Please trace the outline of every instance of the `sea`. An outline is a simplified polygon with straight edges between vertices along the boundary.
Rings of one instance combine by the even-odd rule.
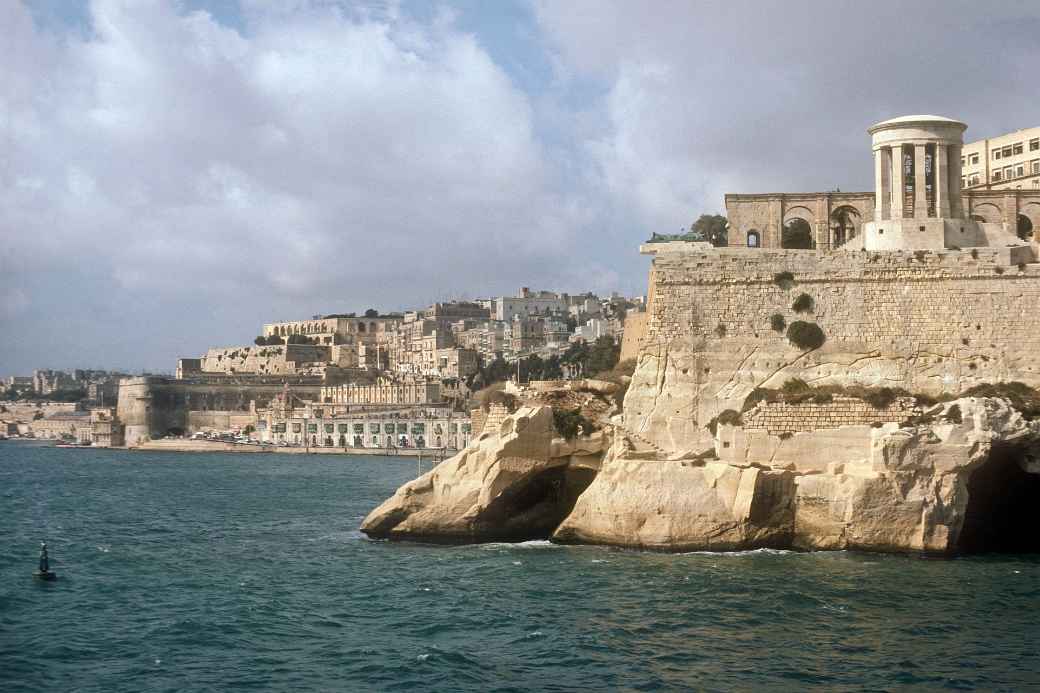
[[[148,453],[97,449],[65,449],[11,441],[0,443],[0,691],[514,691],[846,691],[943,690],[1023,691],[1040,689],[1040,558],[1032,555],[995,555],[944,559],[863,553],[760,551],[670,554],[555,545],[546,541],[450,546],[368,540],[357,528],[366,513],[420,471],[416,458],[329,455]],[[46,541],[56,582],[33,580],[40,541]]]

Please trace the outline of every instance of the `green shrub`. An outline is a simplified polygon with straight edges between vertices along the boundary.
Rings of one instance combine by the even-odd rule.
[[[822,346],[826,340],[824,333],[817,324],[803,321],[797,321],[790,324],[787,330],[787,337],[792,344],[804,350],[816,349]]]
[[[726,336],[727,332],[727,328],[723,323],[719,323],[714,331],[717,337],[722,338]]]
[[[710,432],[715,436],[719,424],[738,426],[743,425],[741,413],[731,409],[726,409],[708,422],[707,427]]]
[[[783,315],[776,313],[770,317],[770,324],[772,329],[777,332],[783,332],[786,327],[786,321]]]
[[[1008,400],[1011,406],[1018,411],[1029,421],[1040,415],[1040,392],[1023,383],[1015,381],[992,384],[981,384],[973,387],[964,392],[961,396],[1002,398]]]
[[[1001,275],[1005,272],[1004,268],[1000,266],[996,266],[993,270],[997,273],[995,274]]]
[[[814,311],[814,301],[812,297],[805,293],[802,293],[797,297],[792,305],[792,309],[797,313],[806,313]]]
[[[773,283],[785,290],[789,289],[794,281],[794,275],[788,271],[785,271],[774,274],[773,279]]]
[[[979,255],[978,250],[973,248],[971,251],[971,257],[974,259],[978,259]]]
[[[962,414],[959,405],[953,403],[945,413],[945,418],[950,422],[958,424],[962,423]]]
[[[588,435],[594,432],[596,428],[592,421],[582,415],[578,409],[568,410],[557,409],[553,408],[553,424],[556,431],[565,439],[571,440],[578,436],[580,431],[581,435]]]
[[[918,250],[913,252],[914,256],[918,262],[924,262],[926,254],[924,250]]]

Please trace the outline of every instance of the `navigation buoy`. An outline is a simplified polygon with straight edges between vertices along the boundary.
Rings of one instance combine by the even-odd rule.
[[[49,569],[49,560],[46,543],[41,543],[39,562],[39,569],[33,573],[34,578],[46,581],[54,581],[57,577],[56,573]]]

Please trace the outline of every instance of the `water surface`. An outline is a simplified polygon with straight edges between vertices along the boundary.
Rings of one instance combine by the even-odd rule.
[[[942,560],[849,553],[758,552],[669,555],[534,543],[449,547],[369,541],[356,530],[364,514],[416,473],[416,459],[337,456],[135,453],[120,451],[56,449],[8,442],[0,444],[0,691],[346,690],[350,691],[789,690],[1022,690],[1039,687],[1040,560],[1029,555]],[[40,540],[47,540],[58,581],[49,585],[31,580]]]

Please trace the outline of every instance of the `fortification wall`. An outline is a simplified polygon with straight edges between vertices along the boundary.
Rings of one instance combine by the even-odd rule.
[[[886,407],[877,408],[862,399],[852,397],[836,396],[830,401],[823,403],[809,401],[797,403],[780,402],[762,403],[742,415],[744,431],[764,431],[772,435],[785,435],[797,432],[839,428],[843,426],[874,425],[881,423],[901,423],[914,416],[920,415],[921,411],[912,397],[898,398]]]
[[[722,249],[708,252],[663,253],[655,257],[650,275],[649,328],[625,405],[625,426],[667,450],[706,449],[712,441],[704,425],[724,409],[741,409],[745,397],[756,387],[778,387],[792,377],[814,384],[889,386],[930,394],[957,393],[978,383],[1017,380],[1040,386],[1040,368],[1035,355],[1040,347],[1040,317],[1033,307],[1040,301],[1040,265],[1032,264],[1032,249],[1004,247],[920,253]],[[821,348],[804,351],[771,326],[772,315],[780,315],[788,325],[798,320],[817,323],[827,339]],[[796,314],[791,305],[804,292],[815,304],[811,312]],[[791,282],[776,275],[790,272]]]
[[[244,346],[209,349],[202,360],[202,371],[212,373],[274,375],[296,374],[303,364],[329,362],[332,358],[330,347],[309,345],[276,346]]]
[[[256,401],[257,406],[266,406],[272,398],[283,391],[284,386],[280,384],[257,384],[253,383],[235,384],[195,383],[155,377],[125,378],[120,384],[117,412],[118,419],[126,426],[126,445],[134,445],[146,438],[160,437],[170,432],[191,431],[190,412],[249,412],[251,401]],[[320,385],[307,386],[294,386],[291,391],[302,398],[317,399],[320,391]]]

